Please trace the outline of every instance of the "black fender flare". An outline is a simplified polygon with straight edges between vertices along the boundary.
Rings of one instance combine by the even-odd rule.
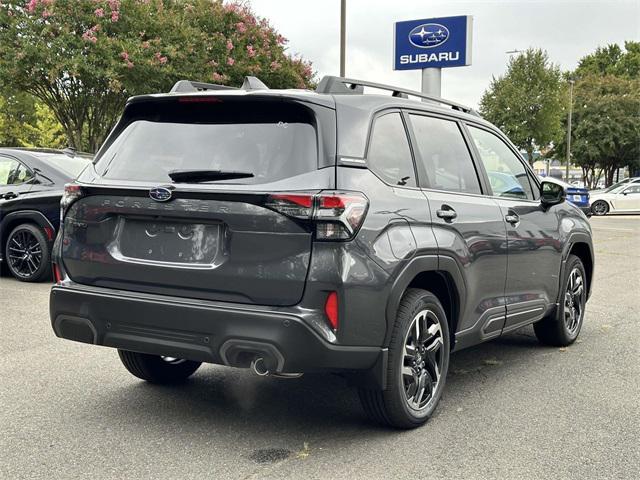
[[[588,246],[591,259],[591,267],[589,287],[587,298],[590,296],[592,290],[593,278],[595,266],[595,259],[592,240],[591,236],[584,232],[571,232],[568,236],[562,254],[562,260],[560,268],[560,272],[559,281],[557,303],[561,302],[562,288],[562,283],[564,278],[568,257],[574,245],[578,243],[582,243]]]
[[[392,331],[391,326],[396,317],[400,302],[405,291],[415,277],[419,274],[425,272],[441,272],[449,274],[453,282],[458,294],[457,303],[458,301],[459,316],[463,315],[466,302],[466,284],[460,268],[457,263],[452,257],[441,255],[425,255],[414,257],[410,260],[395,278],[391,286],[386,308],[386,312],[387,329],[384,342],[385,346],[389,344]],[[455,331],[450,333],[454,335]]]

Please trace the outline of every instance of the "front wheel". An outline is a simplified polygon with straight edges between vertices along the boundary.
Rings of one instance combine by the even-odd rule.
[[[153,355],[134,352],[123,350],[118,350],[120,360],[128,371],[135,376],[151,383],[162,384],[173,384],[183,382],[197,370],[202,363],[188,360],[170,357]]]
[[[539,341],[546,345],[563,347],[572,344],[577,338],[583,323],[585,312],[587,293],[586,273],[582,261],[576,255],[569,255],[566,265],[563,287],[563,297],[554,315],[546,318],[534,324],[534,331]]]
[[[608,206],[607,202],[606,202],[602,200],[598,200],[592,204],[591,209],[594,215],[598,216],[602,216],[607,214],[609,210],[609,206]]]
[[[388,382],[387,389],[383,391],[364,389],[359,390],[361,401],[366,412],[374,421],[397,428],[415,428],[426,422],[433,413],[442,395],[449,364],[450,340],[447,319],[441,304],[437,297],[431,293],[420,289],[409,289],[405,294],[400,304],[389,347],[388,370],[387,374]]]

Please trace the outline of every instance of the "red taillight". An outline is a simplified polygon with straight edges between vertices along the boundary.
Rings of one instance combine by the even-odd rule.
[[[348,240],[352,238],[363,223],[368,205],[368,200],[363,194],[356,192],[324,191],[318,194],[280,193],[270,195],[265,206],[288,216],[301,219],[307,219],[316,221],[316,239],[321,240]]]
[[[179,103],[222,103],[222,99],[215,97],[196,97],[187,96],[183,97],[179,97],[178,100]]]
[[[81,186],[76,184],[71,183],[69,184],[65,184],[64,191],[60,203],[60,223],[62,227],[64,219],[64,215],[71,204],[75,201],[83,196],[83,190]]]
[[[63,280],[60,270],[57,264],[54,263],[53,265],[53,269],[54,279],[56,284],[61,284]]]
[[[299,206],[307,208],[311,208],[313,205],[313,201],[314,197],[311,195],[284,194],[283,194],[275,194],[270,196],[271,200],[282,201],[292,203]]]
[[[334,331],[338,329],[339,322],[338,305],[338,297],[336,291],[329,293],[325,303],[325,313],[330,325]]]

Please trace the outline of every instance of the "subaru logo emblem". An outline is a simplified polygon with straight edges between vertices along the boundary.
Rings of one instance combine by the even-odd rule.
[[[150,198],[156,201],[160,202],[164,202],[169,201],[172,197],[172,192],[168,188],[162,187],[155,187],[149,190],[149,194]]]
[[[411,30],[409,34],[409,41],[415,46],[421,48],[431,48],[439,46],[445,43],[449,37],[449,30],[443,25],[435,23],[428,23],[426,24],[418,25]]]

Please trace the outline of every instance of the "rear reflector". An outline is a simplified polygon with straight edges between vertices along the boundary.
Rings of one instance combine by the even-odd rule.
[[[338,328],[339,323],[338,306],[338,297],[336,291],[329,293],[329,294],[326,300],[325,307],[325,313],[330,325],[335,332]]]
[[[61,284],[63,280],[58,265],[54,263],[53,266],[53,268],[54,280],[56,284]]]
[[[48,241],[52,241],[54,238],[54,232],[53,228],[49,227],[44,227],[44,230]]]

